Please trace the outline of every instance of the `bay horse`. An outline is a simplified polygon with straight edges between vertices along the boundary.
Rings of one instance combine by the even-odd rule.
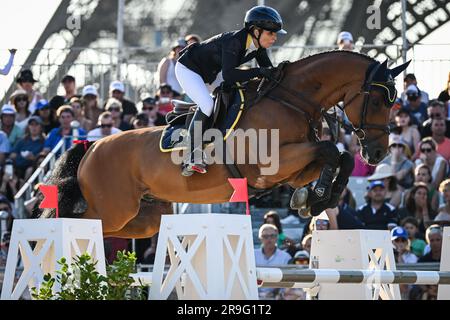
[[[332,173],[347,162],[332,142],[311,139],[311,132],[320,127],[323,112],[342,101],[353,131],[358,136],[363,158],[370,164],[375,164],[382,160],[387,152],[389,130],[387,126],[390,108],[395,99],[393,79],[406,68],[407,63],[391,70],[387,66],[387,61],[380,63],[365,55],[347,51],[331,51],[313,55],[289,64],[283,69],[284,75],[268,93],[244,112],[236,128],[246,129],[279,129],[279,171],[272,175],[261,175],[262,164],[238,164],[237,168],[248,181],[250,188],[267,189],[286,183],[297,190],[305,190],[304,186],[318,179],[328,180],[323,168],[332,168]],[[233,191],[227,179],[231,177],[224,164],[210,164],[207,174],[182,177],[180,165],[172,163],[170,154],[159,151],[159,142],[163,127],[153,127],[124,132],[106,137],[88,146],[76,145],[62,155],[48,183],[57,184],[59,191],[59,211],[61,217],[76,217],[102,220],[104,237],[141,238],[151,237],[159,231],[161,214],[172,214],[172,202],[193,203],[222,203],[228,201]],[[350,173],[346,170],[341,170],[332,186],[328,187],[326,200],[344,186]],[[319,205],[327,208],[331,203],[324,201],[317,203],[310,202],[308,206]],[[54,210],[46,209],[40,217],[50,217],[54,215]],[[255,82],[250,82],[247,92],[255,92]],[[293,201],[293,208],[299,204]],[[246,149],[246,154],[252,151]]]

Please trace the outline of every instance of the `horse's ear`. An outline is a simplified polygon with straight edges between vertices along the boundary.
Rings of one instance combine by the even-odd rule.
[[[405,63],[393,69],[391,69],[391,74],[394,79],[397,76],[407,68],[411,61],[412,60],[410,60]]]

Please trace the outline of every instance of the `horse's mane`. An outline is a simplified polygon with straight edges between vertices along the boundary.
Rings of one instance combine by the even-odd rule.
[[[377,61],[366,54],[352,51],[342,50],[328,50],[330,51],[326,51],[313,54],[303,57],[300,59],[292,62],[292,64],[297,63],[302,63],[307,61],[305,60],[307,60],[320,57],[324,55],[331,54],[335,54],[354,55],[354,56],[362,58],[370,62],[372,62]]]
[[[333,55],[335,54],[350,55],[361,58],[368,61],[369,62],[375,62],[376,60],[367,55],[362,53],[344,50],[328,50],[330,51],[326,51],[313,54],[303,57],[301,59],[294,61],[288,63],[291,65],[301,64],[309,62],[309,60],[315,58],[319,58],[323,56],[328,54]],[[249,88],[248,92],[250,92],[255,93],[252,91],[256,91],[256,89],[260,83],[260,82],[259,78],[258,80],[250,80],[249,83]]]

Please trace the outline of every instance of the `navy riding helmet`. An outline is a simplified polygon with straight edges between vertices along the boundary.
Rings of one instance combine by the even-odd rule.
[[[266,30],[279,33],[280,34],[284,34],[288,33],[283,29],[282,30],[283,24],[282,19],[279,13],[274,9],[270,7],[266,6],[256,6],[247,11],[245,16],[244,23],[245,28],[248,29],[253,26]]]

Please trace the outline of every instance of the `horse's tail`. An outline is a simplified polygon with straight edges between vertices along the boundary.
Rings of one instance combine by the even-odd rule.
[[[58,201],[59,217],[80,218],[87,208],[87,204],[83,196],[78,182],[77,175],[78,168],[82,159],[93,143],[92,141],[85,144],[77,144],[65,152],[56,163],[55,167],[47,184],[52,185],[56,185],[58,189]],[[38,213],[36,217],[45,218],[55,217],[56,213],[56,209],[44,209],[40,214]]]

